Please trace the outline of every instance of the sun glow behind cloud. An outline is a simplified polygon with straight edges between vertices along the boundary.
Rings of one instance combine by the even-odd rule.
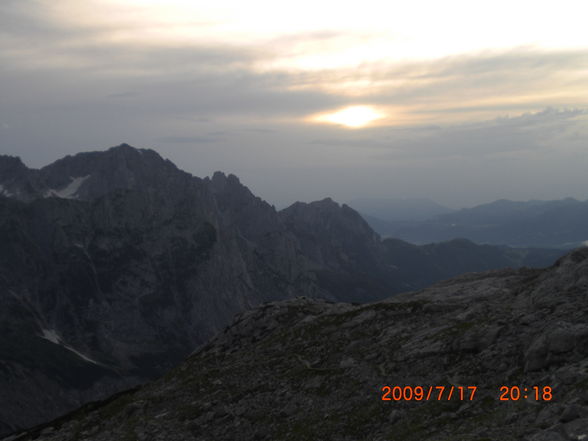
[[[277,98],[269,104],[285,108],[284,97],[292,97],[291,110],[281,115],[266,111],[260,113],[268,124],[288,117],[290,123],[319,121],[306,116],[321,113],[323,121],[346,127],[363,127],[384,125],[439,124],[539,111],[547,106],[582,108],[588,104],[586,67],[588,63],[588,33],[583,32],[584,2],[563,0],[556,7],[525,0],[516,2],[498,0],[482,8],[479,2],[452,0],[441,2],[420,0],[399,4],[368,0],[359,4],[302,0],[286,7],[278,2],[255,0],[246,3],[223,0],[212,2],[181,0],[71,0],[34,0],[42,7],[31,12],[34,17],[50,23],[66,36],[54,42],[49,38],[32,38],[20,45],[12,43],[1,48],[5,54],[14,55],[5,65],[20,63],[35,71],[41,68],[81,70],[108,78],[140,78],[200,84],[226,78],[230,86],[239,83],[238,90],[254,87]],[[340,114],[329,110],[353,101],[377,109],[378,116]],[[245,122],[250,121],[254,112],[253,105],[247,115],[230,116]],[[385,116],[389,108],[394,108],[394,119]],[[269,101],[260,98],[259,105]]]
[[[327,123],[336,124],[355,129],[366,127],[375,121],[383,118],[385,115],[370,106],[364,105],[358,105],[354,106],[349,106],[330,113],[322,114],[311,117],[311,121],[323,123]]]

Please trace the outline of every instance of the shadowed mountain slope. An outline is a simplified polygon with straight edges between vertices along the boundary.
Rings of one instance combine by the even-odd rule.
[[[401,294],[381,302],[359,306],[303,298],[270,303],[239,315],[232,325],[159,380],[104,402],[83,408],[61,419],[11,439],[16,440],[77,440],[100,441],[119,439],[184,441],[249,439],[266,440],[368,440],[437,441],[444,440],[565,441],[586,439],[588,433],[588,251],[585,247],[562,258],[553,267],[542,270],[506,270],[466,275],[435,285],[420,292]],[[385,386],[413,387],[414,393],[403,392],[406,399],[383,401]]]

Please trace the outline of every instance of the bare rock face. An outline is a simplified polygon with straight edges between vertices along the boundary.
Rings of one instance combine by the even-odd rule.
[[[235,176],[215,173],[211,180],[195,178],[162,159],[156,152],[123,145],[105,151],[68,156],[40,170],[29,170],[16,158],[3,158],[0,162],[2,193],[0,205],[0,326],[8,337],[0,347],[0,431],[6,432],[54,417],[89,400],[106,397],[114,391],[140,383],[169,369],[227,324],[236,313],[268,301],[291,298],[300,294],[335,299],[340,295],[316,277],[323,265],[305,254],[296,235],[269,204],[254,196]],[[365,291],[365,300],[386,294],[379,291]],[[368,277],[363,285],[378,288]]]
[[[314,272],[322,285],[328,287],[329,291],[338,293],[336,299],[353,302],[363,302],[376,300],[382,297],[382,293],[405,291],[408,287],[397,273],[396,269],[389,264],[385,258],[385,247],[378,236],[361,217],[358,213],[344,204],[341,206],[329,198],[308,204],[298,202],[280,212],[280,216],[284,223],[299,239],[302,252],[314,263]]]
[[[22,162],[20,158],[8,156],[0,156],[0,196],[13,198],[25,201],[29,201],[35,199],[45,188],[42,180],[39,175],[38,171],[28,169]]]
[[[304,296],[339,301],[365,302],[378,300],[409,288],[419,288],[454,273],[444,267],[431,279],[415,277],[415,270],[408,270],[406,255],[389,251],[410,245],[384,244],[355,211],[329,200],[308,204],[296,204],[280,213],[249,191],[235,176],[217,172],[209,179],[194,178],[151,150],[136,149],[125,144],[107,150],[69,156],[39,170],[30,170],[17,158],[0,156],[0,333],[0,434],[51,419],[84,403],[151,379],[179,363],[197,347],[224,328],[236,314],[264,303]],[[550,366],[571,351],[586,345],[583,329],[559,325],[557,336],[527,347],[530,371]],[[565,308],[565,304],[553,304],[548,295],[534,300],[545,308]],[[463,347],[474,349],[487,340],[473,335]],[[512,265],[515,261],[511,257],[493,260],[492,267]],[[424,261],[419,250],[409,266],[416,267]],[[470,244],[468,256],[476,252],[476,245]],[[572,350],[569,341],[570,331],[574,337]]]
[[[84,407],[61,419],[16,436],[12,440],[74,440],[105,441],[115,439],[155,440],[225,440],[244,439],[273,440],[450,440],[561,441],[582,440],[588,436],[588,354],[586,350],[588,249],[580,249],[562,258],[553,267],[543,270],[504,270],[461,276],[418,292],[400,294],[386,300],[362,306],[305,298],[269,303],[238,315],[232,324],[161,379],[107,401]],[[413,393],[401,399],[384,401],[385,386],[413,387]],[[424,389],[418,398],[417,386]]]

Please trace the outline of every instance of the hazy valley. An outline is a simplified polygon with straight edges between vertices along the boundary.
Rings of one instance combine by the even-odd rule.
[[[372,228],[384,237],[393,237],[417,244],[445,241],[458,237],[465,238],[480,244],[505,245],[515,247],[542,247],[564,249],[571,249],[582,246],[587,243],[585,225],[588,220],[588,201],[581,201],[571,198],[547,201],[540,200],[514,201],[504,199],[459,210],[451,210],[427,200],[374,200],[349,202],[363,214]]]

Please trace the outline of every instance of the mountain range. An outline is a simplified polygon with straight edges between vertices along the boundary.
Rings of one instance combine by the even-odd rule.
[[[454,238],[466,238],[479,244],[505,245],[515,247],[536,247],[570,249],[582,246],[588,239],[588,201],[580,201],[570,198],[560,200],[544,201],[535,200],[519,202],[503,199],[470,208],[434,215],[426,219],[412,219],[400,218],[391,212],[380,210],[380,216],[373,215],[375,208],[371,206],[371,211],[359,211],[367,214],[365,218],[373,229],[385,237],[393,237],[417,244],[422,244],[450,240]]]
[[[82,153],[66,157],[38,170],[26,167],[19,158],[0,156],[0,401],[0,434],[49,420],[85,403],[153,379],[170,369],[230,323],[234,315],[265,303],[304,297],[334,302],[372,303],[399,292],[420,289],[436,281],[465,272],[520,266],[547,266],[560,256],[562,251],[483,246],[462,239],[419,247],[394,239],[382,240],[355,210],[328,199],[310,203],[297,203],[279,212],[249,191],[236,176],[217,172],[210,178],[195,178],[152,151],[123,144],[105,151]]]

